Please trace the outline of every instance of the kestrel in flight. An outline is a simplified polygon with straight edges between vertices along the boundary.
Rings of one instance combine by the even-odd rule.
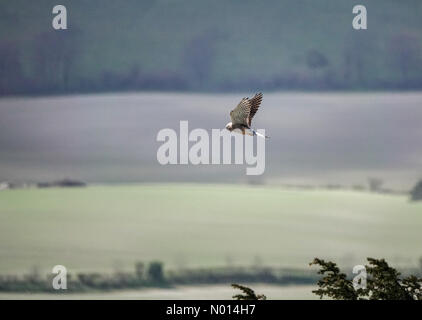
[[[263,96],[262,93],[258,93],[251,99],[247,98],[243,98],[235,109],[230,112],[231,122],[228,123],[225,128],[231,132],[236,132],[240,133],[244,135],[259,136],[265,138],[270,138],[261,134],[250,128],[252,119],[258,110],[262,101]]]

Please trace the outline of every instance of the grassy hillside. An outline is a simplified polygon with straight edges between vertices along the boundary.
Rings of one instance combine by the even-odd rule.
[[[387,258],[393,265],[414,265],[422,253],[421,249],[422,203],[409,203],[407,197],[382,195],[344,191],[296,191],[265,187],[243,187],[224,185],[175,185],[94,186],[80,189],[34,189],[1,191],[0,196],[0,274],[26,272],[35,266],[48,273],[55,264],[63,264],[71,271],[112,271],[117,268],[132,269],[135,261],[161,260],[169,267],[223,266],[229,264],[249,266],[259,262],[266,265],[306,268],[314,256],[334,259],[348,265],[362,264],[367,256]]]
[[[344,88],[421,88],[422,4],[419,0],[396,1],[390,0],[361,1],[368,9],[368,31],[356,31],[352,29],[352,8],[354,4],[347,0],[336,1],[328,0],[268,0],[264,1],[208,0],[204,1],[186,0],[117,1],[107,0],[65,0],[60,3],[67,6],[69,29],[65,31],[54,31],[51,26],[53,6],[58,2],[50,0],[39,2],[22,0],[18,1],[0,1],[0,52],[1,60],[0,93],[27,92],[61,92],[136,89],[220,90],[250,90],[258,87],[267,89],[294,88],[311,89]]]

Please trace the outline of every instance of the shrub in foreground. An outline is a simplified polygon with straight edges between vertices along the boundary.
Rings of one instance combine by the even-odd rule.
[[[348,280],[346,274],[341,272],[336,263],[316,258],[309,265],[318,265],[321,269],[317,272],[323,276],[318,282],[319,289],[312,291],[321,298],[325,296],[337,300],[422,300],[422,279],[413,275],[403,278],[400,277],[401,273],[389,266],[385,259],[379,259],[367,258],[369,265],[365,266],[368,277],[366,288],[354,289],[353,280]]]

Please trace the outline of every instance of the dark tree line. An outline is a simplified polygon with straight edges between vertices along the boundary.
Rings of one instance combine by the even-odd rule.
[[[129,69],[110,69],[111,66],[103,66],[99,75],[81,75],[85,55],[93,54],[84,51],[86,38],[84,31],[76,28],[58,31],[52,30],[41,33],[26,41],[24,45],[13,38],[0,40],[0,95],[17,94],[37,94],[137,90],[227,91],[264,89],[267,90],[300,89],[316,90],[357,89],[422,89],[422,54],[421,43],[418,36],[411,33],[403,32],[391,35],[384,45],[386,50],[380,52],[369,37],[352,35],[338,48],[339,52],[326,52],[318,47],[296,54],[302,62],[283,70],[274,69],[272,73],[265,76],[252,74],[236,78],[216,76],[221,71],[217,61],[223,59],[234,61],[241,58],[242,51],[238,57],[225,53],[225,42],[229,41],[226,33],[215,30],[208,30],[189,39],[181,49],[179,67],[170,69],[166,65],[165,60],[159,69],[145,72],[144,61],[133,62]],[[274,55],[273,62],[277,63],[278,57]],[[377,74],[385,71],[382,77]]]

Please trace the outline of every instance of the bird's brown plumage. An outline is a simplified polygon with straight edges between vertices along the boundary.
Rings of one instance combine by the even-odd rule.
[[[251,99],[247,98],[243,98],[235,109],[230,112],[233,127],[244,126],[250,128],[252,119],[255,115],[259,108],[263,97],[262,93],[258,93]]]
[[[254,117],[260,106],[262,101],[263,97],[262,93],[257,93],[253,98],[249,100],[251,106],[249,115],[248,119],[248,123],[249,127],[251,126],[251,122],[253,117]]]

